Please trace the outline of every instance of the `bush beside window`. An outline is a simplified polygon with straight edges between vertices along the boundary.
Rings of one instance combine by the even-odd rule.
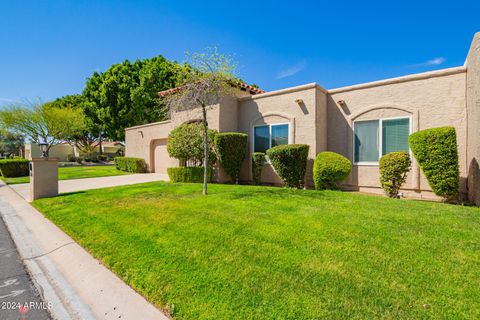
[[[391,152],[381,157],[379,162],[380,180],[383,189],[388,196],[394,198],[398,198],[400,188],[404,184],[406,180],[407,174],[410,170],[411,165],[411,161],[408,152]]]
[[[228,132],[226,133],[219,133],[215,135],[214,140],[216,153],[219,161],[233,182],[238,182],[241,167],[246,155],[248,136],[243,133]]]
[[[204,176],[204,167],[170,167],[172,168],[167,168],[167,172],[171,182],[176,182],[174,183],[182,182],[195,183],[199,183],[203,182]],[[210,167],[208,170],[207,182],[210,182],[212,178],[212,170]]]
[[[306,170],[309,148],[309,146],[304,144],[292,144],[290,145],[283,145],[274,147],[267,150],[267,154],[274,169],[281,179],[285,182],[286,186],[299,188],[303,187]]]
[[[346,157],[334,152],[320,152],[317,156],[314,162],[313,173],[313,177],[315,189],[319,190],[328,189],[339,189],[338,183],[346,179],[351,172],[352,168],[352,163]]]
[[[261,183],[261,175],[263,167],[266,161],[265,154],[266,153],[258,152],[254,152],[252,155],[252,180],[253,184],[258,185]]]
[[[14,158],[16,159],[6,159],[0,160],[0,172],[3,177],[17,177],[28,176],[29,174],[29,161],[26,159]]]
[[[146,171],[146,165],[145,160],[141,158],[127,157],[115,157],[114,159],[116,167],[119,170],[134,173],[145,173]]]
[[[422,171],[425,175],[433,192],[437,195],[448,199],[452,199],[458,197],[459,187],[459,166],[455,127],[439,127],[416,132],[409,136],[409,145]]]

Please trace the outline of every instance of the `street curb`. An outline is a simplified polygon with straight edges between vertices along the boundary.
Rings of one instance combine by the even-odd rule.
[[[54,319],[95,319],[90,309],[82,301],[78,295],[55,267],[48,256],[42,256],[37,259],[30,259],[33,257],[42,255],[42,251],[25,225],[12,206],[0,197],[0,213],[8,229],[17,248],[19,254],[34,284],[42,298],[47,303],[53,306],[49,311]],[[0,184],[0,188],[4,188],[5,185]]]
[[[169,319],[164,313],[149,302],[73,240],[10,187],[0,181],[0,215],[3,219],[18,249],[20,255],[34,283],[45,302],[53,305],[50,311],[54,319],[79,319],[83,320],[96,319],[112,320],[117,319],[165,320]]]

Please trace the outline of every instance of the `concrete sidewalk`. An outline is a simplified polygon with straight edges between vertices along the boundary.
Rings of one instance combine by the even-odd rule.
[[[164,174],[148,173],[143,174],[133,174],[129,175],[113,176],[90,178],[66,180],[59,180],[59,193],[63,193],[110,187],[157,181],[169,181],[168,175]],[[9,185],[14,190],[26,200],[30,202],[30,183],[19,184]]]
[[[119,278],[93,257],[34,208],[22,197],[0,181],[0,213],[17,247],[20,256],[45,302],[52,305],[50,311],[54,319],[146,319],[168,319],[165,315],[127,285]]]

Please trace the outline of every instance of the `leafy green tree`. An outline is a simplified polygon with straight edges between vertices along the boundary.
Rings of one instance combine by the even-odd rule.
[[[31,107],[21,106],[11,106],[0,111],[0,123],[3,128],[11,132],[23,135],[28,138],[34,143],[47,143],[47,156],[50,148],[61,140],[65,140],[83,130],[85,125],[83,113],[80,109],[72,108],[68,107],[64,108],[60,108],[46,104],[36,104]]]
[[[101,151],[102,133],[102,128],[98,123],[93,122],[91,118],[85,117],[84,124],[82,130],[76,130],[72,136],[65,138],[70,144],[76,146],[82,154],[91,153],[99,145]],[[80,110],[84,114],[85,102],[83,95],[76,94],[78,95],[68,95],[57,99],[51,102],[45,104],[50,107],[65,108]]]
[[[159,98],[157,92],[175,87],[179,84],[183,76],[185,67],[177,63],[168,61],[162,55],[150,59],[138,60],[133,63],[127,60],[120,64],[112,65],[107,71],[100,73],[95,72],[87,81],[83,94],[85,100],[84,105],[84,111],[87,118],[93,123],[98,124],[107,137],[116,140],[124,140],[124,129],[131,126],[165,120],[169,113],[165,105]]]
[[[12,155],[17,156],[21,156],[22,154],[21,150],[24,145],[25,137],[21,134],[10,132],[6,130],[2,130],[0,133],[0,155],[5,156],[10,156]]]

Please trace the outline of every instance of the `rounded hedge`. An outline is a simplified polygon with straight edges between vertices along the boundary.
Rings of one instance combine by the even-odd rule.
[[[17,158],[13,159],[6,159],[0,160],[0,174],[4,177],[15,177],[28,176],[29,174],[29,161],[26,159]]]
[[[252,180],[253,184],[258,185],[261,183],[261,175],[263,167],[266,161],[265,154],[266,153],[258,152],[254,152],[252,155]]]
[[[220,163],[233,182],[238,182],[239,177],[242,164],[246,156],[247,150],[247,144],[248,138],[247,134],[231,132],[224,133],[219,133],[215,135],[214,140],[217,157]]]
[[[288,187],[302,188],[304,184],[304,179],[306,171],[309,148],[309,146],[304,144],[293,144],[289,145],[283,145],[274,147],[266,151],[268,157],[275,171]]]
[[[175,158],[183,162],[193,163],[193,164],[198,166],[203,165],[204,157],[204,128],[203,123],[192,123],[188,124],[183,124],[175,128],[169,133],[167,143],[167,150],[170,157]],[[209,164],[213,165],[216,159],[214,151],[214,137],[216,134],[216,130],[208,129],[209,155]]]
[[[347,178],[352,169],[352,164],[346,157],[334,152],[320,152],[317,156],[314,162],[313,173],[313,177],[315,189],[319,190],[326,189],[339,189],[338,183]]]
[[[399,191],[401,187],[406,180],[407,174],[410,170],[411,165],[411,161],[408,152],[403,151],[401,152],[392,152],[385,155],[381,157],[379,161],[379,165],[380,181],[383,189],[388,196],[394,198],[398,198]]]
[[[134,173],[144,173],[148,170],[146,170],[146,165],[145,160],[141,158],[129,157],[115,157],[114,159],[115,165],[118,170]]]
[[[425,175],[433,192],[437,195],[448,199],[452,199],[458,197],[459,187],[459,169],[458,154],[455,128],[451,127],[440,127],[419,131],[409,136],[409,145],[422,171]]]
[[[204,167],[170,167],[172,168],[167,168],[167,172],[170,180],[170,182],[175,182],[202,183],[204,178]],[[208,168],[207,182],[210,182],[212,178],[212,168]]]

